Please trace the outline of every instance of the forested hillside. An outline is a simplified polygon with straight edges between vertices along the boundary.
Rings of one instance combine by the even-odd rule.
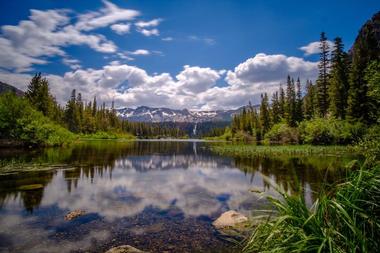
[[[320,49],[319,74],[315,83],[308,79],[305,84],[301,84],[300,77],[287,76],[285,85],[280,85],[279,89],[271,97],[266,93],[261,94],[261,104],[259,110],[249,107],[240,114],[235,116],[232,123],[225,136],[231,139],[242,139],[275,143],[301,143],[324,144],[348,144],[358,140],[372,128],[369,132],[379,132],[375,129],[379,122],[380,90],[380,13],[378,13],[363,26],[350,52],[345,52],[342,39],[338,37],[334,39],[334,45],[330,49],[326,35],[322,32],[320,38]]]
[[[83,102],[82,94],[73,90],[69,99],[64,107],[60,106],[50,92],[48,80],[37,73],[32,79],[25,94],[21,94],[20,91],[9,85],[3,87],[7,88],[0,96],[0,139],[2,145],[12,144],[23,145],[61,145],[72,141],[80,136],[92,138],[132,138],[132,135],[141,138],[148,138],[173,137],[179,138],[186,136],[185,132],[176,127],[156,125],[139,122],[129,122],[118,118],[113,104],[108,108],[105,103],[99,105],[95,96],[91,102],[87,103]]]

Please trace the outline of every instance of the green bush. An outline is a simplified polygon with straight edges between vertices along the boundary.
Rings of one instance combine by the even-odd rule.
[[[265,139],[270,142],[268,143],[287,144],[298,144],[299,142],[299,132],[297,128],[290,127],[284,122],[276,124],[270,129],[270,131],[269,132],[265,134]]]
[[[367,130],[366,134],[363,136],[362,140],[358,143],[357,148],[368,157],[375,160],[379,160],[380,158],[380,125],[375,125],[373,126]]]
[[[41,113],[32,108],[30,104],[23,98],[17,97],[16,95],[9,93],[0,95],[0,138],[21,141],[27,145],[48,146],[56,146],[65,144],[71,142],[75,137],[75,135],[59,125],[53,122]]]
[[[320,145],[343,144],[350,144],[356,142],[361,138],[365,131],[365,127],[360,123],[355,123],[344,120],[317,118],[309,121],[303,121],[299,126],[302,142],[309,144]]]

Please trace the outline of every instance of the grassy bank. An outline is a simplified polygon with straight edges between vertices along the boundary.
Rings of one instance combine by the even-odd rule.
[[[99,131],[99,132],[94,133],[90,134],[79,134],[78,136],[79,140],[114,140],[118,139],[123,140],[131,140],[135,139],[135,136],[131,134],[127,133],[116,133]]]
[[[276,188],[281,195],[281,199],[269,198],[274,207],[274,212],[258,225],[247,240],[243,252],[368,252],[377,252],[380,244],[380,164],[367,165],[360,169],[352,172],[345,182],[336,184],[333,191],[320,193],[320,196],[311,207],[308,207],[302,194],[295,196],[291,196],[281,189]]]
[[[278,146],[267,146],[248,144],[232,144],[219,145],[215,145],[211,146],[212,151],[218,154],[228,156],[251,157],[263,156],[280,155],[284,154],[289,155],[335,155],[351,153],[355,153],[358,151],[354,147],[348,146],[322,146],[300,145]]]
[[[218,154],[239,157],[275,156],[288,155],[314,155],[321,155],[321,159],[326,156],[350,153],[362,154],[367,158],[361,166],[358,162],[353,161],[347,165],[347,177],[342,181],[336,182],[328,187],[324,187],[318,192],[318,196],[312,205],[308,204],[304,198],[303,189],[298,190],[301,194],[291,194],[272,182],[268,181],[279,194],[280,198],[267,197],[272,205],[267,211],[268,215],[256,216],[252,222],[253,226],[251,234],[244,242],[243,252],[361,252],[377,252],[380,245],[380,172],[379,151],[380,144],[377,133],[369,136],[357,146],[310,146],[306,145],[292,146],[263,146],[236,144],[214,145],[211,149]]]

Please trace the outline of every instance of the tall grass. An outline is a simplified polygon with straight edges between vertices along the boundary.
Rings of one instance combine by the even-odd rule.
[[[263,146],[247,144],[228,144],[222,145],[219,143],[216,145],[212,145],[211,150],[218,154],[223,155],[229,156],[248,157],[269,156],[278,155],[303,155],[307,156],[312,155],[331,155],[352,154],[356,152],[352,147],[346,146],[322,146],[300,145],[289,145],[281,146],[283,145],[273,146]]]
[[[243,252],[379,252],[380,240],[380,167],[378,163],[365,164],[359,169],[352,171],[345,182],[336,185],[334,192],[323,192],[310,208],[307,204],[302,194],[292,197],[282,190],[277,188],[282,197],[281,199],[268,198],[274,206],[275,212],[264,222],[260,223],[254,230],[252,234],[247,240]]]

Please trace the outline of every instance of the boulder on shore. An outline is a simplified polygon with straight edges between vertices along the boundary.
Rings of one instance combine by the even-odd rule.
[[[85,211],[81,210],[76,210],[72,211],[65,215],[64,219],[67,221],[73,220],[74,219],[85,214]]]
[[[248,221],[248,218],[242,214],[232,210],[229,211],[225,212],[217,219],[213,222],[213,226],[218,229],[233,227],[237,225]]]
[[[116,247],[112,248],[105,252],[106,253],[148,253],[143,251],[142,251],[129,245],[123,245]]]

